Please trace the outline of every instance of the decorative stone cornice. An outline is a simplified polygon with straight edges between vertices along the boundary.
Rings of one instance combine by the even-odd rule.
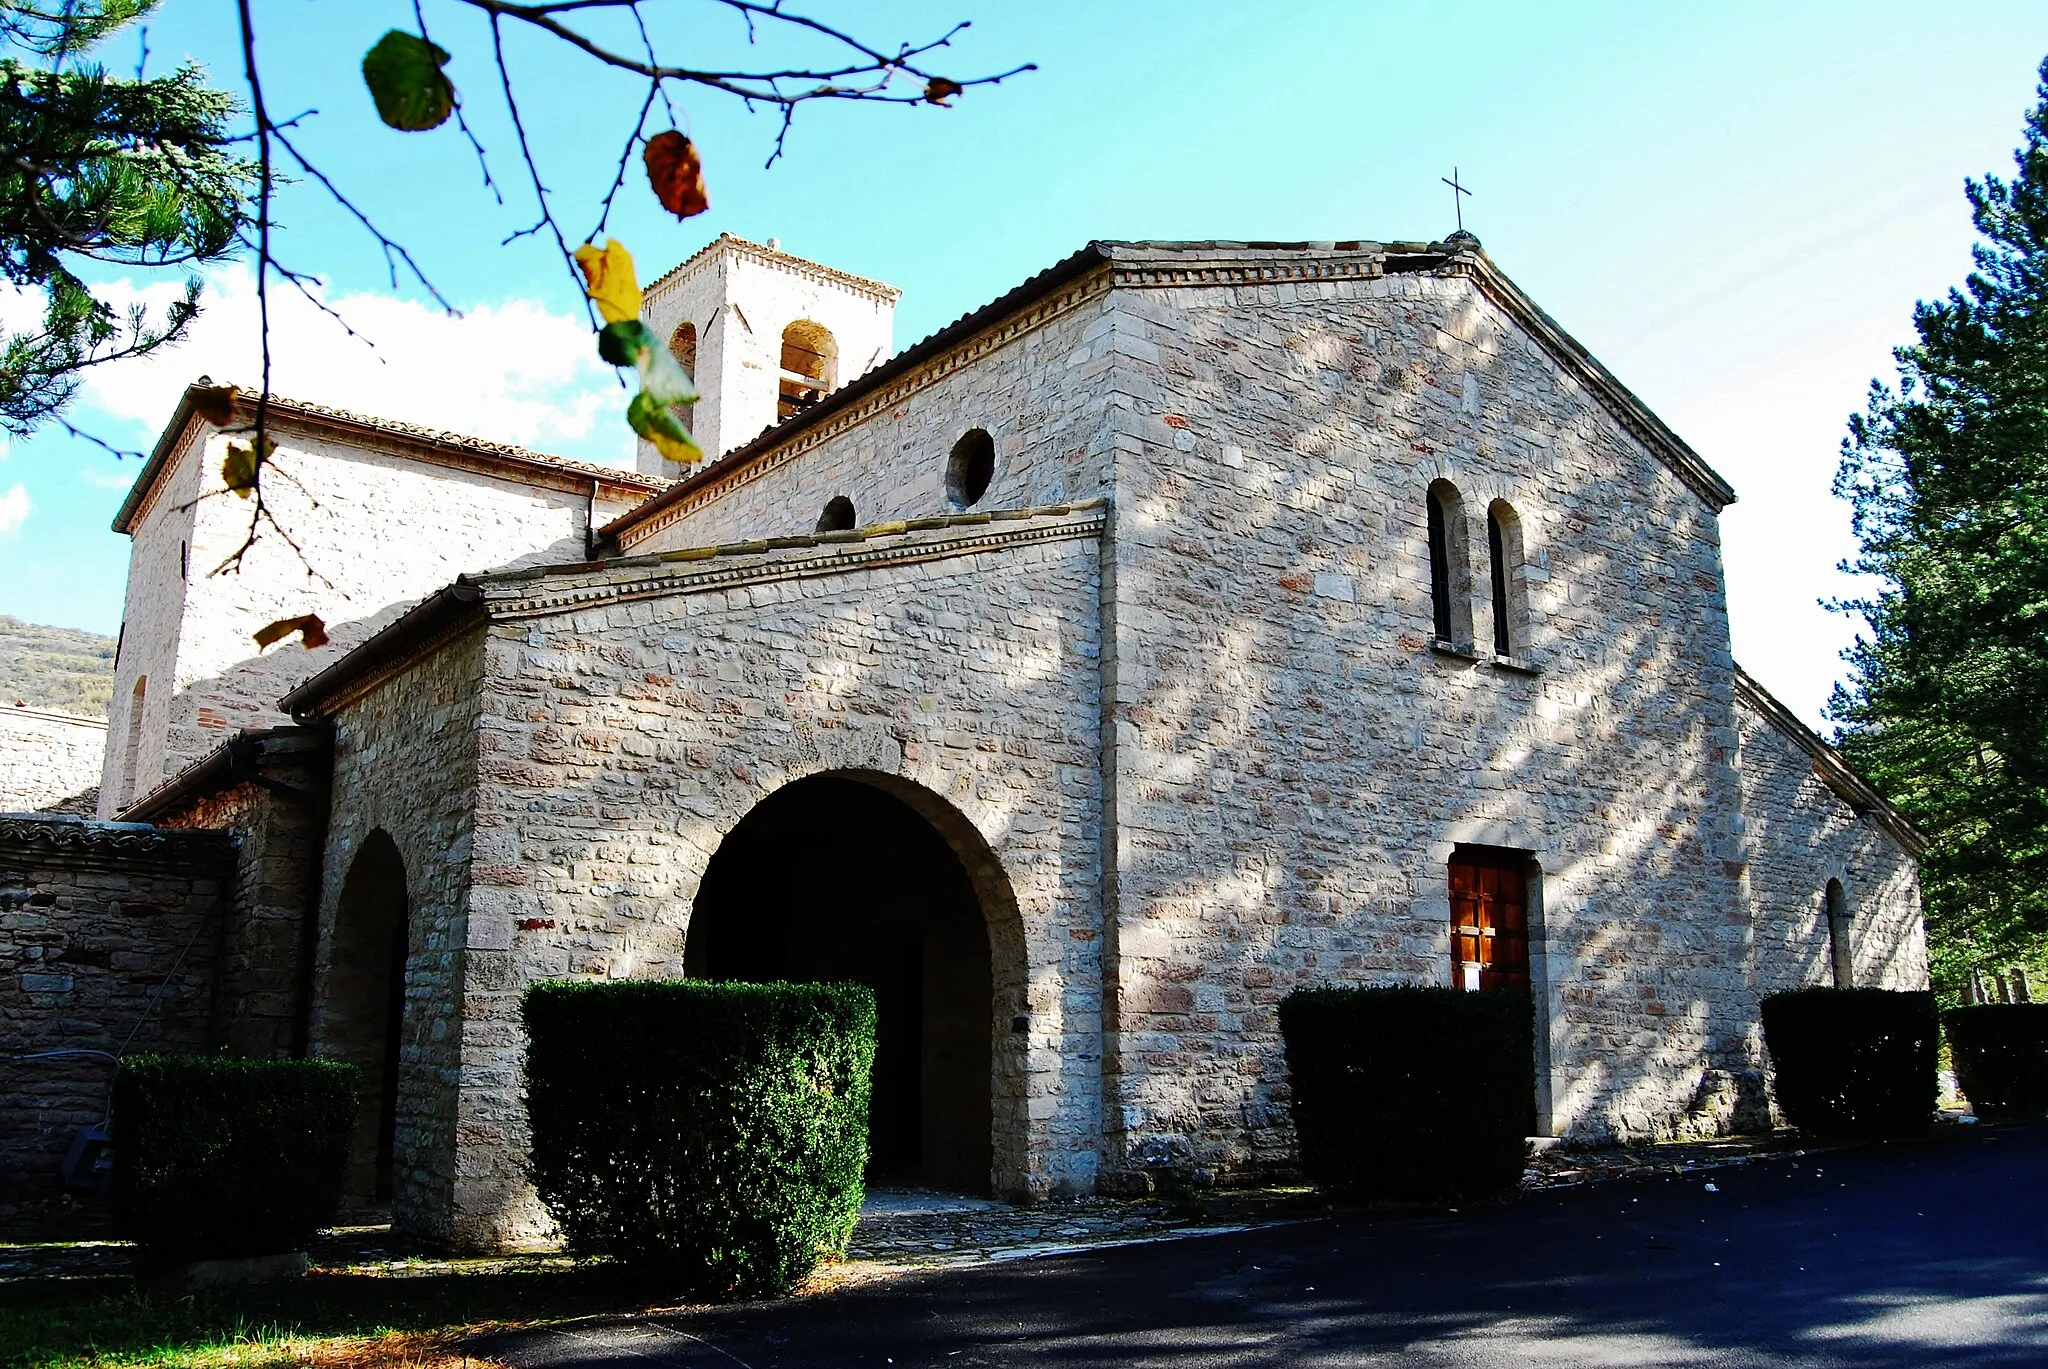
[[[819,283],[844,289],[892,306],[900,300],[902,292],[898,287],[838,270],[725,232],[655,280],[644,292],[650,297],[662,293],[674,283],[693,273],[700,265],[719,255],[745,257]]]
[[[1070,504],[886,522],[847,532],[759,540],[570,566],[506,572],[477,577],[493,621],[552,616],[618,602],[719,591],[745,585],[846,574],[1003,551],[1038,543],[1099,537],[1107,519],[1108,501],[1097,499]]]
[[[1931,841],[1847,764],[1839,752],[1815,733],[1741,667],[1735,667],[1734,696],[1812,757],[1814,775],[1858,815],[1870,817],[1916,858],[1924,853]]]

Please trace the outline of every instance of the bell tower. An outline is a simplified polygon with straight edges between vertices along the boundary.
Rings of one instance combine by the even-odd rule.
[[[690,372],[702,397],[682,414],[684,422],[712,460],[800,411],[889,358],[892,352],[893,310],[902,293],[894,286],[852,275],[783,252],[774,238],[764,246],[726,233],[653,283],[645,292],[644,319]],[[684,472],[643,441],[639,447],[636,468],[644,475],[672,479]]]

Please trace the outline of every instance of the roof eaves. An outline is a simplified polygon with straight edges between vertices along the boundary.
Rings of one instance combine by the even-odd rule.
[[[1737,664],[1734,677],[1736,694],[1774,727],[1813,758],[1815,775],[1856,812],[1870,815],[1916,858],[1926,852],[1932,841],[1890,803],[1871,784],[1851,768],[1841,753],[1806,725],[1747,671]]]
[[[467,576],[431,595],[280,699],[279,709],[301,719],[320,716],[320,707],[348,685],[381,667],[403,661],[423,645],[485,616],[481,591]]]

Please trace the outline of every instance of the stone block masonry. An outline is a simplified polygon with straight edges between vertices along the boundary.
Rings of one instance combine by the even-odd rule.
[[[199,1051],[209,1046],[225,890],[232,876],[233,849],[225,833],[87,823],[76,818],[0,817],[0,1204],[55,1194],[59,1167],[77,1131],[106,1121],[113,1055],[136,1051]],[[20,1057],[54,1051],[81,1053],[30,1060]]]
[[[0,812],[32,812],[71,800],[75,801],[95,788],[100,780],[108,727],[104,719],[0,703]]]

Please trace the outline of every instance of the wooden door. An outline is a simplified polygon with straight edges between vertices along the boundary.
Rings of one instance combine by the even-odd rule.
[[[1452,856],[1449,867],[1453,969],[1452,985],[1461,988],[1527,987],[1529,983],[1527,856],[1518,852],[1460,848]]]

